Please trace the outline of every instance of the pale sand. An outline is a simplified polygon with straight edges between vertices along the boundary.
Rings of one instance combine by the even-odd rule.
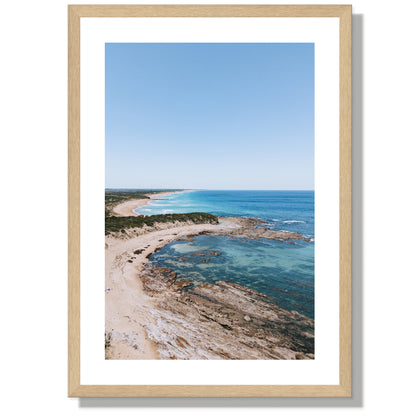
[[[180,237],[198,233],[204,231],[218,229],[219,225],[205,224],[175,224],[169,223],[127,231],[123,238],[118,238],[110,235],[106,236],[106,274],[105,278],[106,302],[105,328],[106,334],[111,333],[110,346],[106,351],[106,359],[160,359],[156,345],[147,337],[146,328],[150,325],[154,325],[150,318],[154,300],[144,293],[139,274],[148,260],[146,256],[152,253],[157,249]],[[130,200],[116,206],[112,211],[119,216],[138,216],[132,210],[139,206],[147,204],[150,200],[178,192],[187,192],[185,191],[177,191],[175,192],[163,192],[155,194],[148,194],[149,199]],[[132,252],[138,249],[144,249],[143,253],[136,255]],[[227,227],[235,227],[234,224],[229,223]]]
[[[162,192],[155,194],[146,194],[150,199],[132,199],[115,206],[113,210],[114,215],[119,216],[139,216],[133,210],[140,206],[146,205],[147,203],[153,199],[156,199],[160,197],[176,193],[187,192],[185,191],[174,191],[170,192]]]
[[[123,239],[108,235],[105,240],[106,246],[106,333],[112,332],[111,347],[106,350],[106,357],[110,359],[160,359],[156,345],[147,336],[145,329],[158,323],[151,320],[154,299],[144,293],[142,283],[139,277],[141,271],[148,260],[146,256],[152,253],[159,248],[178,238],[206,231],[228,230],[236,227],[235,222],[224,219],[218,225],[210,224],[172,223],[160,224],[154,227],[145,227],[138,229],[129,230],[126,237],[136,235],[131,238]],[[139,254],[133,254],[136,249],[145,249]]]

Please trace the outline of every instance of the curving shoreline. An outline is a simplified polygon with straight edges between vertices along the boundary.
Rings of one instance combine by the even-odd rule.
[[[169,223],[150,228],[128,231],[122,238],[112,235],[106,236],[106,274],[105,278],[106,290],[106,334],[112,333],[111,347],[106,351],[106,357],[112,359],[155,359],[159,358],[156,344],[149,339],[145,328],[153,323],[148,321],[152,311],[156,306],[154,300],[146,294],[139,276],[152,253],[177,238],[184,237],[213,229],[214,225],[210,224],[173,224]],[[137,250],[143,250],[139,254]]]
[[[145,194],[149,199],[132,199],[121,203],[115,206],[112,211],[115,216],[122,216],[120,217],[129,216],[138,216],[140,215],[134,212],[137,207],[147,205],[151,200],[156,199],[162,196],[166,196],[171,194],[178,193],[187,192],[186,190],[184,191],[175,191],[161,192],[149,194]]]
[[[226,235],[232,238],[269,238],[282,241],[293,239],[309,240],[300,234],[269,230],[260,224],[260,220],[235,217],[222,217],[217,224],[166,223],[129,229],[122,233],[113,233],[106,236],[106,333],[108,338],[107,359],[289,359],[313,359],[313,347],[310,341],[313,337],[313,320],[296,313],[285,311],[265,300],[263,295],[239,285],[230,285],[225,282],[217,285],[200,285],[190,291],[183,291],[183,284],[178,284],[171,272],[168,278],[156,270],[150,270],[146,265],[152,253],[174,240],[204,233],[215,235]],[[202,345],[210,343],[209,351],[202,352]],[[299,346],[295,336],[300,337],[306,347]],[[224,290],[228,293],[226,303],[221,294]],[[237,307],[241,298],[246,299],[246,303]],[[265,321],[257,311],[268,317]],[[152,290],[159,285],[163,290]],[[251,310],[250,315],[245,314],[245,310]],[[227,345],[228,351],[223,350],[223,345]],[[288,334],[287,325],[292,329]],[[205,311],[201,316],[201,306]],[[149,276],[152,283],[149,287]],[[218,310],[224,311],[218,315]]]

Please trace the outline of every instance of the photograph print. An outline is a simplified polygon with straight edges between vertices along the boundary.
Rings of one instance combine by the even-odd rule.
[[[314,43],[105,43],[105,191],[105,311],[104,352],[106,360],[315,360],[315,284],[314,103],[315,99],[314,70]]]

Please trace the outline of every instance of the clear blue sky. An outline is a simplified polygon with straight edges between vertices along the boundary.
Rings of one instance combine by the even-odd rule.
[[[106,188],[249,189],[314,189],[314,44],[288,44],[271,43],[267,44],[198,44],[192,43],[177,44],[107,43],[105,53]]]

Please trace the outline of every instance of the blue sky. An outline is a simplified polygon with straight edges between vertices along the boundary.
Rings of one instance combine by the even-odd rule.
[[[294,44],[242,44],[199,44],[191,43],[175,44],[111,43],[106,45],[105,54],[106,188],[248,189],[314,189],[314,44]]]

